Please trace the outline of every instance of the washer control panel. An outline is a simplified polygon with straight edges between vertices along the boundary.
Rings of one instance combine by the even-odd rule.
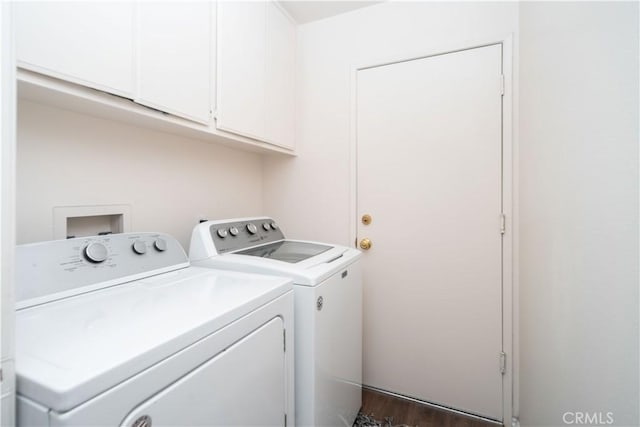
[[[146,274],[157,274],[159,270],[169,271],[188,266],[188,259],[179,242],[172,237],[162,233],[123,233],[100,236],[92,236],[22,245],[16,246],[16,301],[19,306],[26,301],[35,301],[54,294],[73,294],[74,290],[108,282],[109,286],[142,277]]]
[[[216,250],[219,254],[238,250],[262,244],[270,243],[284,239],[284,235],[274,220],[266,217],[264,218],[257,218],[228,222],[221,222],[211,221],[209,231]]]

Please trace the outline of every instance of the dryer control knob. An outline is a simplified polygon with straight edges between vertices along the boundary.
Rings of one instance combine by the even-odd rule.
[[[271,222],[270,225],[271,229],[276,230],[278,229],[278,227],[276,223],[275,222]]]
[[[270,231],[271,227],[270,228],[270,224],[265,222],[265,223],[262,224],[262,228],[266,231]]]
[[[165,240],[160,238],[158,238],[154,241],[154,245],[155,249],[161,252],[165,251],[167,248],[167,244]]]
[[[136,254],[141,255],[145,254],[147,250],[147,247],[145,242],[140,240],[137,240],[133,243],[132,248],[133,250]]]
[[[228,233],[226,229],[222,228],[221,228],[217,230],[217,234],[220,238],[224,238],[227,237]]]
[[[229,231],[230,234],[235,237],[236,236],[239,234],[239,231],[237,227],[234,226],[230,228]]]
[[[246,227],[247,231],[251,234],[255,234],[257,231],[257,227],[252,223],[248,223]]]
[[[108,256],[108,251],[105,245],[97,242],[93,242],[85,247],[84,252],[85,257],[91,262],[96,263],[100,263],[106,260]]]

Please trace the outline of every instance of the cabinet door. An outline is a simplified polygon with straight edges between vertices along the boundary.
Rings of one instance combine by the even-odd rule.
[[[217,111],[216,128],[261,140],[265,137],[265,55],[266,2],[220,1],[218,5],[217,16],[217,94]]]
[[[133,98],[133,13],[134,7],[132,2],[19,2],[15,2],[16,42],[18,65],[31,70],[129,98]]]
[[[138,7],[138,42],[137,61],[138,69],[136,102],[195,121],[208,124],[210,112],[212,75],[210,66],[211,52],[211,2],[139,2]]]
[[[267,105],[266,112],[266,141],[288,148],[294,149],[295,73],[295,54],[296,26],[280,9],[275,2],[268,2],[267,7],[266,36],[266,92],[265,97]]]

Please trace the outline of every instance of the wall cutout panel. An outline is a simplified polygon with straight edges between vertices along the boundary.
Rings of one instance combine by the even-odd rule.
[[[54,239],[62,239],[103,234],[128,232],[131,231],[131,221],[130,217],[131,209],[130,205],[96,205],[94,206],[78,206],[56,207],[53,208]]]

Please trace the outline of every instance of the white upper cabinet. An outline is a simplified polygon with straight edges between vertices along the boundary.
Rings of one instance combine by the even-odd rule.
[[[118,112],[134,111],[135,115],[152,117],[160,128],[169,123],[173,126],[205,132],[208,137],[239,142],[270,151],[292,153],[294,148],[295,72],[296,25],[276,1],[194,0],[183,1],[171,0],[89,1],[15,1],[16,45],[18,66],[28,71],[19,73],[35,88],[44,87],[62,96],[61,101],[75,106],[69,94],[103,103],[110,102],[85,89],[91,88],[130,99],[134,104],[110,98]],[[165,113],[158,114],[140,105]],[[97,113],[105,111],[95,104]],[[215,122],[211,117],[215,109]]]
[[[267,106],[266,113],[266,135],[267,141],[288,148],[294,149],[295,111],[295,58],[296,26],[275,4],[270,2],[267,6],[266,45],[266,89],[265,98]]]
[[[134,92],[134,42],[133,25],[134,5],[130,2],[15,2],[15,22],[18,65],[34,71],[122,96],[132,97]]]
[[[274,2],[240,2],[222,1],[218,3],[217,20],[217,83],[216,128],[292,149],[294,144],[295,33],[295,25]]]
[[[198,122],[208,124],[210,120],[211,98],[211,81],[213,77],[210,66],[212,49],[211,36],[211,9],[215,6],[208,2],[140,2],[137,7],[137,27],[138,35],[137,58],[137,90],[134,100],[141,104]]]
[[[216,124],[217,128],[223,130],[258,139],[265,139],[265,64],[266,2],[243,2],[219,1],[217,13],[217,83]]]
[[[43,74],[129,98],[143,105],[204,124],[210,124],[213,74],[211,70],[212,42],[212,8],[216,6],[210,2],[91,2],[73,1],[69,2],[21,2],[16,4],[16,32],[19,66]]]

